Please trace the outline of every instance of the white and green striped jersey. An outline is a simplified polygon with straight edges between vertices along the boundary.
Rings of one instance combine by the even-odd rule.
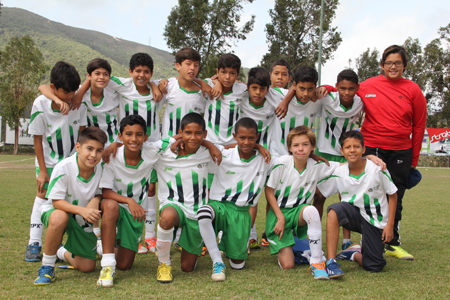
[[[104,165],[104,170],[102,179],[100,183],[100,188],[108,188],[121,195],[133,199],[145,209],[147,209],[147,196],[150,180],[152,168],[165,149],[171,145],[176,140],[172,139],[167,139],[143,145],[141,153],[141,161],[135,166],[131,166],[127,165],[124,155],[125,153],[125,147],[123,146],[118,148],[115,159],[110,158],[110,163]],[[119,205],[126,209],[131,214],[128,205],[124,203],[119,203]]]
[[[196,214],[198,209],[207,203],[207,198],[208,166],[213,163],[208,150],[206,147],[200,146],[196,153],[184,156],[179,156],[168,149],[163,154],[159,161],[155,164],[154,168],[157,172],[158,178],[158,198],[160,202],[160,209],[167,204],[174,204],[180,207],[188,219],[197,220]]]
[[[146,122],[148,138],[147,143],[154,142],[160,140],[159,119],[158,113],[161,109],[163,103],[154,101],[151,88],[148,86],[150,90],[149,94],[141,95],[137,90],[132,78],[124,78],[112,76],[107,87],[119,93],[119,122],[125,117],[129,115],[139,115],[143,117]]]
[[[397,189],[392,180],[388,171],[382,171],[381,168],[369,160],[366,160],[366,164],[364,172],[357,176],[350,174],[349,168],[348,164],[343,165],[336,169],[332,175],[319,182],[318,187],[322,194],[327,197],[339,192],[341,196],[341,201],[350,203],[359,209],[360,213],[367,222],[380,229],[384,229],[387,224],[389,213],[389,209],[388,200],[386,194],[391,195],[395,193]]]
[[[53,168],[59,162],[76,152],[75,147],[78,138],[79,128],[86,125],[87,121],[86,112],[86,108],[83,104],[78,110],[73,110],[69,111],[68,115],[62,115],[59,110],[51,109],[52,101],[42,95],[35,99],[32,108],[29,129],[28,133],[34,135],[42,135],[44,161],[47,168]],[[36,167],[39,167],[37,156],[35,162]]]
[[[161,133],[163,138],[171,137],[177,134],[181,124],[181,120],[187,113],[194,112],[201,114],[203,114],[205,110],[206,100],[203,96],[202,91],[188,91],[180,86],[178,80],[175,78],[170,78],[167,87],[167,93],[164,98],[165,98],[166,107],[164,113]]]
[[[71,156],[58,163],[53,170],[46,196],[48,199],[41,207],[41,214],[50,210],[53,208],[53,201],[58,200],[64,200],[71,204],[86,207],[90,200],[100,193],[99,185],[102,175],[102,167],[100,163],[94,167],[94,172],[88,180],[85,179],[79,175],[79,170],[77,158],[77,152]],[[84,232],[93,232],[92,224],[86,221],[79,214],[70,214],[70,217],[74,218],[81,227],[84,227]]]
[[[106,147],[113,142],[117,141],[117,135],[119,131],[119,125],[117,115],[117,109],[119,105],[119,97],[117,92],[112,90],[107,86],[103,91],[103,95],[99,103],[93,104],[91,100],[91,88],[86,92],[83,97],[82,102],[87,108],[87,127],[93,126],[97,127],[104,131],[107,134],[108,140],[104,147]]]
[[[272,157],[271,162],[266,164],[263,156],[256,150],[256,154],[247,160],[240,157],[238,147],[226,150],[219,146],[222,153],[222,161],[220,165],[210,164],[208,172],[214,175],[210,190],[209,199],[225,202],[231,202],[238,206],[253,206],[257,204],[260,195],[269,172],[275,164],[276,158]]]
[[[340,104],[339,93],[335,92],[331,92],[326,96],[318,101],[321,105],[318,115],[321,119],[321,124],[319,132],[317,145],[320,152],[339,156],[343,156],[340,151],[341,146],[339,142],[339,139],[342,133],[351,130],[356,127],[356,122],[363,109],[363,103],[360,97],[355,95],[353,105],[348,109]]]
[[[207,100],[204,118],[207,126],[208,133],[206,139],[207,140],[219,145],[226,145],[235,143],[232,133],[234,132],[234,125],[239,116],[239,106],[246,94],[247,86],[242,83],[235,82],[230,92],[224,94],[224,99],[220,98],[220,97],[215,100]],[[213,87],[214,85],[210,79],[204,80]]]
[[[291,155],[286,155],[279,158],[272,170],[270,176],[266,185],[274,189],[274,194],[277,200],[278,206],[281,208],[291,208],[296,207],[302,204],[311,204],[316,190],[317,183],[322,179],[331,175],[336,168],[340,166],[340,163],[330,161],[330,166],[328,166],[323,162],[317,162],[310,158],[308,158],[306,167],[303,171],[299,172],[294,165],[294,157]]]

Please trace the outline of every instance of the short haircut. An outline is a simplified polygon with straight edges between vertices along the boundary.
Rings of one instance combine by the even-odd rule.
[[[238,120],[235,125],[235,134],[237,134],[239,128],[242,127],[249,129],[255,129],[256,133],[258,133],[258,126],[256,122],[252,119],[247,117],[245,117]]]
[[[399,53],[402,58],[404,68],[406,68],[408,63],[408,60],[406,50],[401,46],[395,45],[391,45],[385,49],[382,55],[381,62],[381,64],[384,64],[386,60],[386,59],[390,54]]]
[[[304,82],[310,82],[316,84],[317,84],[318,79],[318,75],[317,71],[313,68],[309,66],[299,66],[301,67],[297,68],[293,76],[293,80],[295,83]]]
[[[137,124],[141,126],[144,132],[145,135],[147,131],[146,124],[145,120],[139,115],[128,115],[120,121],[120,133],[122,134],[124,130],[124,128],[128,125],[132,126]]]
[[[236,55],[229,53],[231,54],[225,54],[220,56],[218,63],[218,67],[219,71],[220,69],[231,68],[236,70],[238,74],[239,72],[240,74],[241,61]]]
[[[185,47],[187,48],[183,48],[176,52],[175,57],[176,63],[180,64],[181,65],[184,60],[188,60],[201,62],[201,57],[198,51],[195,50],[191,48]]]
[[[292,74],[291,73],[291,71],[290,64],[284,59],[281,58],[277,60],[271,65],[270,72],[271,73],[272,73],[275,66],[285,66],[288,70],[288,75]]]
[[[358,76],[353,70],[349,69],[345,69],[338,74],[337,79],[337,83],[342,82],[340,81],[347,80],[353,82],[356,84],[359,84],[359,80]]]
[[[353,138],[357,139],[361,142],[361,146],[364,147],[364,140],[363,136],[361,132],[357,130],[352,130],[342,133],[339,139],[339,144],[340,142],[341,147],[343,147],[344,141],[349,138]]]
[[[265,87],[269,88],[271,84],[270,75],[270,73],[265,68],[261,67],[257,67],[250,69],[250,70],[248,74],[248,80],[247,84],[249,88],[251,84],[257,84],[263,87]]]
[[[153,71],[154,65],[153,60],[149,54],[145,53],[136,53],[135,55],[134,53],[130,59],[129,67],[132,72],[136,67],[141,66],[147,66],[150,70],[151,73],[153,73]]]
[[[200,114],[192,112],[187,114],[182,118],[180,127],[183,132],[184,129],[188,124],[195,123],[201,126],[202,127],[202,131],[205,131],[206,125],[204,119]]]
[[[81,131],[80,134],[78,141],[79,144],[82,145],[88,141],[90,140],[94,140],[99,142],[104,146],[106,143],[108,138],[105,132],[99,128],[94,126],[90,126]]]
[[[315,147],[316,145],[316,137],[314,133],[311,128],[304,125],[296,127],[290,131],[287,137],[287,145],[288,149],[291,147],[293,138],[297,136],[304,135],[306,135],[309,139],[312,146]],[[292,154],[290,151],[288,152]]]
[[[111,66],[107,60],[100,58],[95,58],[88,63],[87,68],[87,72],[90,76],[94,70],[101,68],[104,68],[109,74],[111,77]]]
[[[79,88],[81,80],[76,68],[72,65],[66,62],[62,61],[58,61],[52,68],[50,77],[50,81],[54,86],[57,90],[61,88],[66,92],[70,92],[75,91]]]

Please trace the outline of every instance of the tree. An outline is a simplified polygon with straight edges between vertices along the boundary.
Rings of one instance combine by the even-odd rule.
[[[292,71],[301,65],[317,65],[319,54],[320,10],[321,0],[276,0],[274,8],[269,10],[272,22],[267,24],[265,29],[266,33],[266,38],[269,45],[269,52],[265,54],[261,62],[264,67],[269,68],[273,62],[280,58],[284,58],[291,66]],[[323,64],[334,56],[331,55],[338,47],[342,41],[340,34],[337,30],[337,27],[331,27],[331,23],[335,16],[335,11],[339,3],[338,0],[327,0],[324,5],[322,63]]]
[[[427,79],[427,71],[424,67],[424,61],[422,48],[420,43],[418,39],[413,39],[409,36],[408,39],[404,42],[403,46],[405,49],[408,56],[408,64],[403,76],[408,79],[418,84],[422,91],[426,91]]]
[[[380,55],[379,51],[375,48],[371,51],[368,47],[367,50],[362,53],[356,60],[356,72],[358,76],[360,82],[372,77],[379,75],[381,70],[380,65]]]
[[[37,94],[37,88],[43,75],[48,69],[44,62],[44,57],[29,35],[21,37],[12,37],[8,42],[4,50],[0,52],[0,102],[3,104],[1,113],[10,127],[15,129],[15,135],[14,154],[17,154],[18,150],[19,127],[21,126],[20,118],[22,118],[26,109],[29,108]]]
[[[241,14],[243,11],[243,4],[247,3],[251,3],[255,0],[178,0],[178,4],[172,10],[168,18],[163,34],[169,48],[175,52],[184,47],[189,47],[198,51],[203,59],[199,69],[199,76],[203,78],[214,75],[210,73],[217,68],[217,57],[223,53],[229,52],[232,44],[237,41],[246,39],[246,35],[253,30],[255,19],[253,14],[250,20],[244,23],[242,27],[238,28],[237,24],[241,21]]]

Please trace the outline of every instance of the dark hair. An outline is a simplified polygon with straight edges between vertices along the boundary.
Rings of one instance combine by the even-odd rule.
[[[111,75],[111,66],[107,60],[100,58],[95,58],[88,63],[87,68],[87,72],[89,75],[93,74],[91,73],[97,69],[102,68],[104,68],[109,74],[110,77]]]
[[[287,137],[287,144],[288,150],[291,145],[292,145],[292,141],[294,137],[302,135],[306,135],[310,141],[311,144],[314,148],[316,145],[316,137],[314,133],[311,128],[304,125],[302,125],[292,129],[289,133]],[[288,153],[292,154],[290,151]]]
[[[405,48],[404,48],[401,46],[395,45],[391,45],[385,49],[382,55],[381,62],[381,64],[384,64],[386,59],[390,54],[399,53],[402,58],[403,63],[403,67],[406,68],[408,63],[407,54]]]
[[[349,138],[353,138],[357,139],[361,142],[361,146],[364,147],[364,140],[363,136],[361,132],[357,130],[352,130],[342,133],[339,139],[339,144],[340,142],[341,147],[343,147],[344,141]]]
[[[105,132],[99,128],[94,126],[90,126],[81,131],[80,134],[78,141],[79,144],[82,145],[88,141],[90,140],[94,140],[99,142],[104,145],[106,144],[107,140],[107,136]]]
[[[284,59],[280,58],[273,63],[270,68],[270,72],[271,74],[275,66],[285,66],[288,70],[288,75],[292,74],[291,73],[291,71],[290,64]]]
[[[77,71],[74,66],[66,62],[62,61],[58,61],[52,68],[50,77],[50,81],[58,91],[59,88],[61,88],[66,92],[70,92],[75,91],[79,88],[81,80],[79,75]]]
[[[350,81],[356,84],[359,84],[359,81],[358,76],[353,70],[349,69],[345,69],[338,74],[337,79],[337,83],[342,82],[340,81],[346,80]]]
[[[318,79],[318,75],[317,71],[313,68],[309,66],[299,66],[301,67],[297,68],[293,76],[293,80],[296,84],[300,82],[310,82],[316,84],[317,84]]]
[[[132,126],[137,124],[141,126],[145,134],[147,133],[147,129],[145,120],[139,115],[128,115],[120,121],[120,133],[122,134],[124,130],[124,128],[128,125]]]
[[[225,55],[221,55],[218,62],[218,69],[221,70],[219,69],[231,68],[236,70],[238,74],[240,72],[241,62],[241,61],[236,55],[232,54],[223,54]]]
[[[269,88],[271,83],[270,77],[270,73],[265,68],[261,67],[254,67],[256,68],[251,68],[248,74],[248,80],[247,84],[249,88],[251,84],[257,84],[263,87],[265,87]]]
[[[235,125],[235,133],[237,134],[239,128],[242,127],[249,129],[255,129],[257,134],[258,132],[258,126],[256,122],[252,119],[247,117],[245,117],[238,120]]]
[[[191,48],[185,47],[187,48],[183,48],[176,52],[175,57],[176,63],[180,64],[181,65],[184,60],[191,60],[195,62],[197,62],[195,61],[201,62],[201,57],[198,51],[195,50]]]
[[[187,124],[195,123],[201,126],[202,127],[202,131],[205,131],[206,125],[204,119],[201,115],[197,113],[192,112],[187,114],[182,118],[180,127],[182,131],[184,130],[185,126],[189,125]]]
[[[154,65],[153,60],[149,54],[145,53],[136,53],[135,55],[134,53],[130,59],[129,67],[132,72],[136,67],[141,66],[147,66],[150,70],[151,73],[153,73],[153,71]]]

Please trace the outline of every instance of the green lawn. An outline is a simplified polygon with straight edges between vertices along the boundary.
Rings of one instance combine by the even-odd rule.
[[[30,164],[30,168],[5,169],[0,167],[0,181],[3,191],[0,196],[0,240],[1,244],[0,267],[0,298],[5,299],[32,298],[62,298],[91,299],[95,298],[152,299],[223,299],[263,298],[294,299],[302,298],[317,299],[444,299],[450,296],[449,284],[450,280],[449,251],[450,228],[448,221],[450,169],[420,169],[423,175],[423,180],[416,188],[407,192],[404,201],[404,218],[401,231],[404,248],[415,256],[415,261],[403,261],[387,257],[387,265],[383,271],[377,274],[372,274],[365,271],[355,263],[345,261],[340,264],[346,275],[339,280],[317,281],[307,273],[308,266],[298,266],[292,270],[282,270],[278,267],[276,256],[271,256],[268,248],[253,251],[243,271],[227,270],[227,280],[221,283],[211,282],[211,264],[209,255],[199,259],[197,270],[187,275],[180,270],[180,252],[172,251],[174,283],[164,285],[155,281],[158,260],[153,254],[138,255],[132,270],[125,272],[118,270],[113,289],[99,289],[96,285],[100,269],[100,260],[94,273],[84,274],[77,271],[57,269],[57,280],[49,286],[37,287],[33,285],[40,263],[24,262],[24,251],[28,241],[28,227],[31,210],[35,195],[35,175],[32,166],[34,160],[18,162]],[[257,221],[258,236],[262,233],[264,222],[265,199],[261,199]],[[0,162],[26,159],[32,156],[0,156]],[[327,200],[327,204],[339,201],[335,196]],[[359,235],[353,234],[353,241],[359,241]],[[325,219],[322,226],[325,230]]]

